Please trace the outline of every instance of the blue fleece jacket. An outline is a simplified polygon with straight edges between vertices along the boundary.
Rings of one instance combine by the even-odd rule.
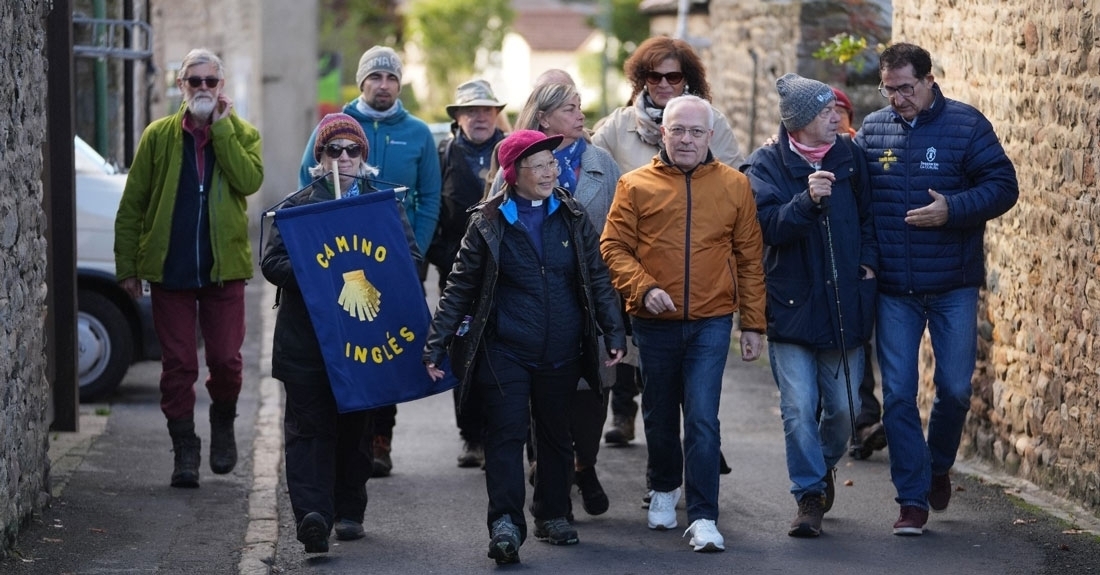
[[[403,199],[407,217],[412,228],[421,253],[426,253],[434,233],[440,208],[441,178],[439,160],[434,140],[426,123],[405,111],[399,100],[397,112],[382,120],[373,121],[357,109],[357,98],[345,105],[343,112],[358,120],[366,135],[369,148],[367,162],[380,170],[374,187],[384,190],[394,184],[409,187]],[[299,173],[299,187],[306,187],[313,179],[307,170],[318,163],[314,158],[316,127],[305,146]]]

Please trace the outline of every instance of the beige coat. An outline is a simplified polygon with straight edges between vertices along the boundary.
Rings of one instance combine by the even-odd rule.
[[[598,123],[592,139],[593,143],[607,150],[615,160],[624,174],[635,169],[649,164],[659,150],[657,143],[649,144],[643,140],[638,130],[637,111],[635,106],[620,107]],[[716,108],[712,107],[715,114],[714,134],[711,141],[710,148],[716,159],[737,170],[745,160],[726,117]]]

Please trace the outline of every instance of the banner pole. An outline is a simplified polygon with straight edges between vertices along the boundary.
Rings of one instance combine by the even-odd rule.
[[[342,199],[342,193],[340,187],[340,177],[338,165],[338,161],[333,159],[332,164],[332,171],[334,183],[335,199]]]

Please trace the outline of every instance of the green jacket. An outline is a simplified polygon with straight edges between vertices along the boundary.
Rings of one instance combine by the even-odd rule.
[[[129,172],[115,222],[115,242],[116,276],[119,280],[134,277],[157,283],[161,282],[171,233],[173,212],[183,157],[183,118],[186,108],[182,105],[178,113],[153,122],[145,129]],[[214,173],[209,196],[210,231],[214,260],[210,280],[216,283],[252,278],[253,266],[248,230],[247,197],[259,189],[263,181],[262,144],[258,130],[232,112],[229,117],[212,123],[210,135],[215,155]]]

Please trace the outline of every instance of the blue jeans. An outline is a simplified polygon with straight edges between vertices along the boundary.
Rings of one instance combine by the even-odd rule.
[[[797,344],[768,342],[770,364],[780,393],[780,406],[784,427],[788,473],[792,482],[790,490],[797,501],[807,494],[825,494],[825,474],[837,464],[846,451],[848,440],[852,433],[851,413],[860,411],[858,386],[864,372],[864,358],[862,346],[847,350],[848,374],[844,372],[841,352],[837,350],[818,350]],[[852,411],[848,405],[851,397]]]
[[[931,484],[931,474],[946,474],[954,464],[970,402],[972,377],[975,366],[977,331],[976,322],[978,288],[968,287],[942,293],[911,296],[895,296],[879,293],[877,308],[877,350],[882,379],[884,411],[883,420],[890,451],[891,474],[897,493],[896,502],[928,509],[927,497]],[[927,440],[924,435],[917,403],[920,342],[926,327],[929,331],[935,363],[933,379],[936,392],[929,420]]]
[[[718,519],[720,440],[718,413],[723,374],[731,340],[732,314],[699,320],[676,321],[633,318],[633,337],[639,349],[643,385],[642,408],[648,451],[648,483],[651,489],[663,492],[672,491],[684,483],[689,523],[698,519]],[[683,413],[684,439],[680,440],[681,408]]]

